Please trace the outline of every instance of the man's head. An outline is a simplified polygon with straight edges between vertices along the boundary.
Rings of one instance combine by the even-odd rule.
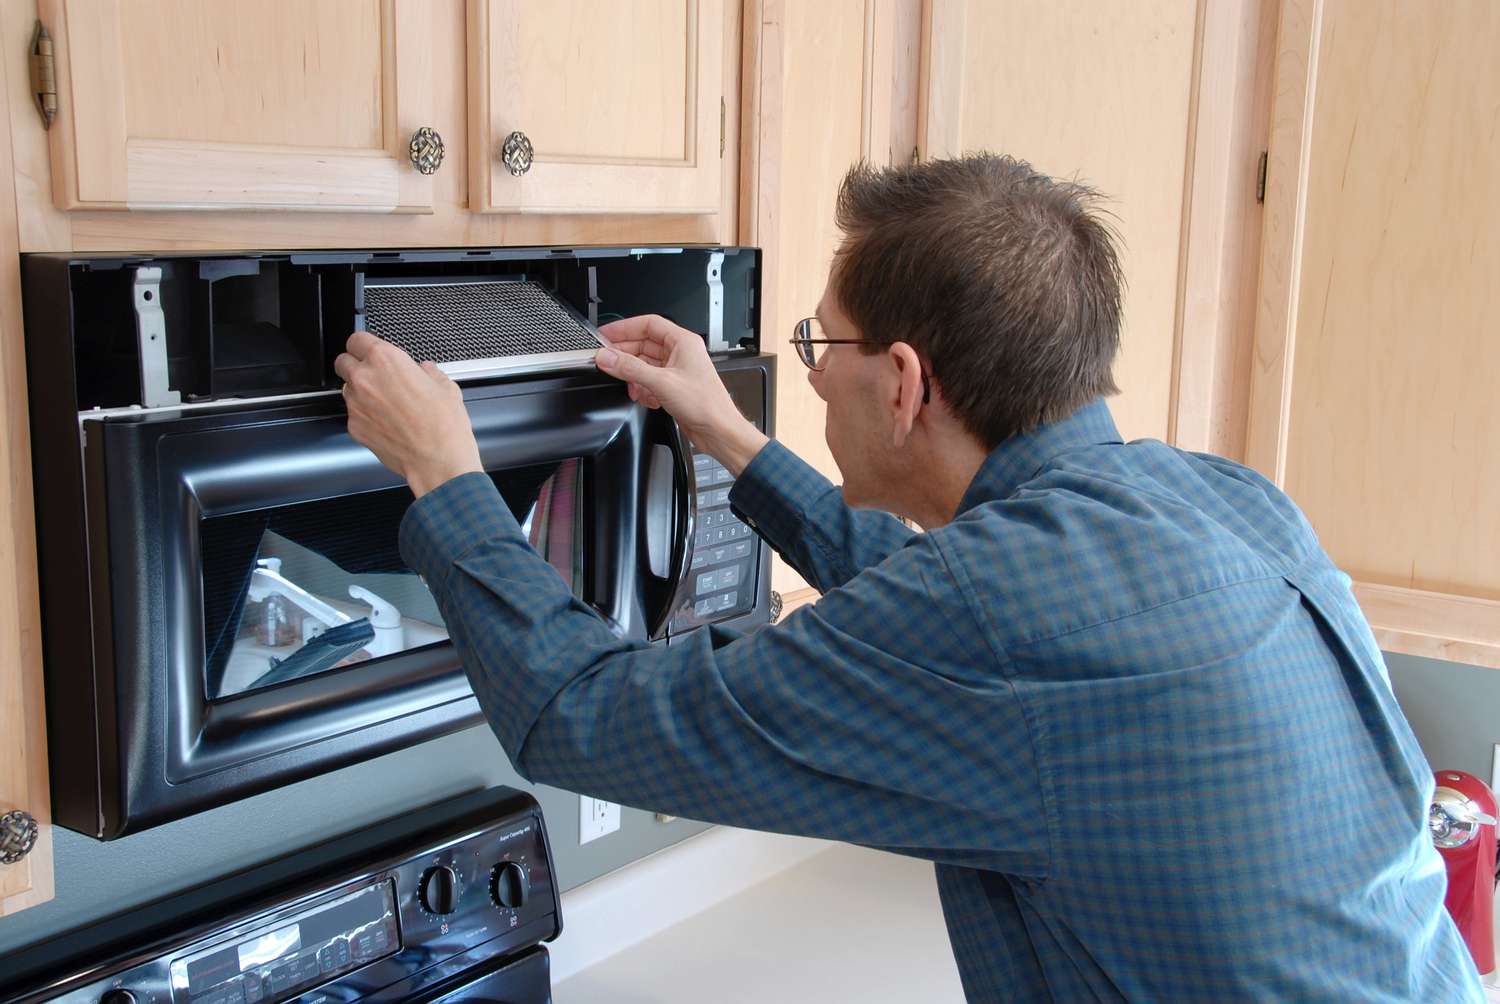
[[[1084,185],[1052,180],[1013,158],[982,154],[881,170],[858,165],[845,176],[837,202],[837,222],[844,234],[818,314],[828,337],[866,339],[870,344],[825,348],[829,368],[812,379],[829,405],[827,435],[852,504],[891,504],[877,484],[899,476],[901,447],[902,406],[918,414],[910,393],[897,405],[902,380],[916,391],[922,374],[929,374],[936,406],[932,410],[984,454],[1009,437],[1062,418],[1097,397],[1116,392],[1110,373],[1118,345],[1122,278],[1110,229],[1093,208],[1098,196]]]
[[[858,165],[845,176],[837,202],[837,222],[845,237],[836,254],[828,288],[861,336],[880,343],[908,342],[924,360],[947,405],[987,451],[1010,436],[1064,417],[1094,398],[1116,392],[1110,373],[1118,345],[1122,280],[1111,231],[1094,210],[1097,194],[1081,184],[1052,180],[1011,157],[981,154],[881,170]]]

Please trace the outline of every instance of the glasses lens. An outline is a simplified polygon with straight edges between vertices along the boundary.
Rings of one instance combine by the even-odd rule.
[[[819,326],[815,318],[809,318],[801,319],[794,328],[794,343],[800,358],[805,365],[812,369],[817,369],[819,365],[819,351],[823,346],[811,343],[810,339],[823,337]]]

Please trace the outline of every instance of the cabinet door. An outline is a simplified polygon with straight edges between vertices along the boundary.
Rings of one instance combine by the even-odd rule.
[[[468,8],[470,208],[478,212],[563,213],[587,212],[709,214],[719,211],[721,159],[724,153],[722,80],[725,0],[561,0],[541,4],[515,0],[470,0]],[[510,167],[504,162],[507,140],[514,137]]]
[[[62,209],[264,209],[431,212],[432,180],[415,169],[409,152],[413,132],[430,123],[431,37],[421,0],[49,0],[40,0],[40,15],[54,37],[59,110],[50,132],[54,198]]]
[[[1120,237],[1121,263],[1126,280],[1120,354],[1114,376],[1121,393],[1108,402],[1124,438],[1169,438],[1183,199],[1198,7],[1196,0],[1148,0],[1127,4],[1102,4],[1088,0],[1064,0],[1043,4],[994,3],[983,0],[934,0],[929,4],[921,148],[924,159],[984,150],[1012,154],[1052,177],[1075,178],[1102,191]]]
[[[0,918],[53,898],[53,871],[35,537],[31,484],[31,461],[13,174],[0,172],[0,818],[18,812],[30,817],[11,816],[16,834],[37,834],[30,850],[11,864],[0,863]],[[0,164],[11,161],[11,130],[0,128]],[[23,848],[12,845],[13,856]],[[0,83],[0,99],[7,95]]]
[[[1250,463],[1282,485],[1305,511],[1329,554],[1356,580],[1356,593],[1383,649],[1500,667],[1500,410],[1495,404],[1500,378],[1500,227],[1500,60],[1500,8],[1488,0],[1445,4],[1442,13],[1396,0],[1285,0],[1279,33],[1248,441]]]

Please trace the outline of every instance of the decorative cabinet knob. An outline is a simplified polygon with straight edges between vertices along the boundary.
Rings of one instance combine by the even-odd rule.
[[[27,812],[20,810],[15,810],[0,816],[0,864],[12,864],[20,861],[28,854],[35,844],[39,835],[39,827],[35,819]]]
[[[500,159],[510,174],[518,177],[528,172],[532,164],[534,152],[530,140],[523,132],[514,131],[505,138],[502,146]]]
[[[432,128],[424,126],[418,129],[412,136],[409,146],[410,159],[419,172],[424,175],[433,175],[443,161],[445,150],[441,136]]]

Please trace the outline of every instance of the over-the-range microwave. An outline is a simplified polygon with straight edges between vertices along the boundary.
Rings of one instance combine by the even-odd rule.
[[[728,510],[729,472],[693,450],[668,415],[631,403],[623,385],[593,368],[599,325],[615,318],[655,312],[703,335],[738,408],[772,434],[775,357],[759,352],[759,251],[713,247],[274,252],[131,256],[23,255],[22,264],[53,812],[61,825],[106,840],[483,721],[431,594],[397,554],[398,523],[413,498],[401,480],[350,438],[332,363],[352,331],[363,327],[441,365],[461,383],[485,466],[536,548],[620,636],[661,645],[710,624],[748,631],[770,620],[769,549]]]

